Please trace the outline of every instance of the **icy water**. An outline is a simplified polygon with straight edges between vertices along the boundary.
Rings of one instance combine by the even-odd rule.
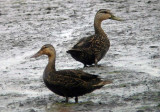
[[[160,107],[160,44],[160,1],[158,0],[88,0],[86,1],[80,0],[13,0],[0,0],[0,60],[1,64],[0,69],[0,112],[95,112],[129,112],[146,111],[150,112],[153,111],[158,112]],[[69,104],[63,104],[64,98],[56,95],[48,90],[43,83],[42,78],[42,74],[47,62],[47,57],[44,56],[37,59],[31,59],[29,58],[41,48],[41,46],[48,43],[54,46],[57,54],[56,65],[57,70],[64,69],[81,69],[89,73],[96,74],[105,79],[112,79],[114,84],[107,85],[101,89],[89,94],[79,97],[80,103],[78,104],[74,104],[74,99],[71,98]],[[83,69],[83,65],[80,63],[75,61],[66,51],[72,47],[80,38],[94,34],[93,22],[95,14],[100,9],[109,9],[117,16],[121,17],[124,21],[107,20],[102,22],[102,27],[107,34],[111,42],[111,46],[106,56],[99,63],[102,67],[97,68],[91,67]]]

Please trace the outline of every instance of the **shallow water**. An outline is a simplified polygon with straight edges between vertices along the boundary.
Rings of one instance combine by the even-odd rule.
[[[159,99],[158,91],[159,93],[160,59],[160,34],[159,36],[160,28],[159,24],[160,18],[160,13],[159,0],[145,1],[147,0],[118,0],[120,1],[112,0],[89,0],[85,1],[69,0],[65,1],[59,0],[50,1],[38,0],[0,0],[0,47],[1,45],[0,54],[0,60],[1,64],[0,69],[0,100],[1,104],[0,108],[2,112],[9,111],[22,112],[32,112],[36,111],[41,112],[49,112],[53,110],[70,112],[75,111],[99,111],[97,112],[110,111],[117,112],[117,109],[124,112],[129,110],[134,111],[140,110],[151,111],[140,107],[143,106],[148,106],[152,110],[157,109],[158,101],[153,98],[150,98],[152,95]],[[44,85],[42,79],[42,74],[47,62],[47,57],[44,56],[35,60],[28,58],[39,50],[41,46],[47,43],[54,45],[57,53],[56,68],[58,69],[82,69],[83,65],[71,58],[71,56],[65,52],[72,47],[80,38],[94,34],[93,21],[96,11],[104,8],[109,9],[116,15],[124,19],[124,21],[118,22],[120,21],[107,20],[102,23],[102,27],[107,34],[111,42],[111,46],[106,56],[98,63],[102,65],[102,67],[98,68],[91,67],[83,69],[84,71],[99,75],[105,79],[112,79],[114,83],[92,93],[81,97],[79,99],[81,103],[76,105],[71,105],[61,109],[64,104],[55,104],[56,102],[60,102],[64,100],[64,98],[58,96],[49,91]],[[69,102],[74,103],[73,98]],[[136,99],[134,95],[139,98],[139,100]],[[142,97],[146,95],[147,99]]]

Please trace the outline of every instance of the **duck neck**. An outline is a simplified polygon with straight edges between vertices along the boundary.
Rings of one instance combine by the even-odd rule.
[[[103,21],[98,19],[100,18],[95,17],[94,24],[95,34],[102,35],[106,36],[106,35],[101,26],[101,22]]]
[[[56,71],[55,66],[55,55],[48,55],[49,61],[48,59],[48,64],[46,68],[46,71]]]

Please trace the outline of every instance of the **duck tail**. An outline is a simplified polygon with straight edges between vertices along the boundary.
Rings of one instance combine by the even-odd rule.
[[[107,84],[114,83],[110,80],[104,80],[106,81],[101,81],[101,82],[95,85],[93,85],[94,87],[99,88],[100,88]]]
[[[73,52],[71,51],[73,50],[69,50],[65,52],[70,53]]]
[[[65,52],[72,54],[73,53],[79,52],[81,51],[76,49],[72,49]]]

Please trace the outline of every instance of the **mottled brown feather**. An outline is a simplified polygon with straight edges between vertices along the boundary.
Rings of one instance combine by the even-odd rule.
[[[94,64],[97,65],[98,61],[100,61],[105,55],[109,49],[110,45],[110,42],[107,36],[104,32],[102,28],[101,27],[101,22],[104,20],[108,19],[121,20],[117,18],[108,10],[106,9],[101,9],[96,13],[95,17],[94,22],[95,35],[90,36],[85,38],[80,39],[77,44],[74,45],[71,50],[68,50],[67,53],[71,54],[72,57],[76,60],[84,64],[84,68],[86,65],[90,65]]]
[[[52,45],[46,44],[48,45],[45,45],[34,55],[31,57],[37,57],[43,55],[48,55],[49,61],[44,71],[43,75],[43,79],[45,84],[48,88],[49,89],[53,92],[61,96],[67,97],[66,98],[66,102],[68,101],[68,97],[76,97],[75,101],[78,102],[78,96],[85,95],[83,94],[89,93],[104,86],[105,84],[111,83],[113,82],[109,81],[106,83],[106,81],[101,80],[97,75],[93,75],[82,71],[80,70],[64,70],[56,71],[55,67],[55,63],[56,53],[54,48]]]

